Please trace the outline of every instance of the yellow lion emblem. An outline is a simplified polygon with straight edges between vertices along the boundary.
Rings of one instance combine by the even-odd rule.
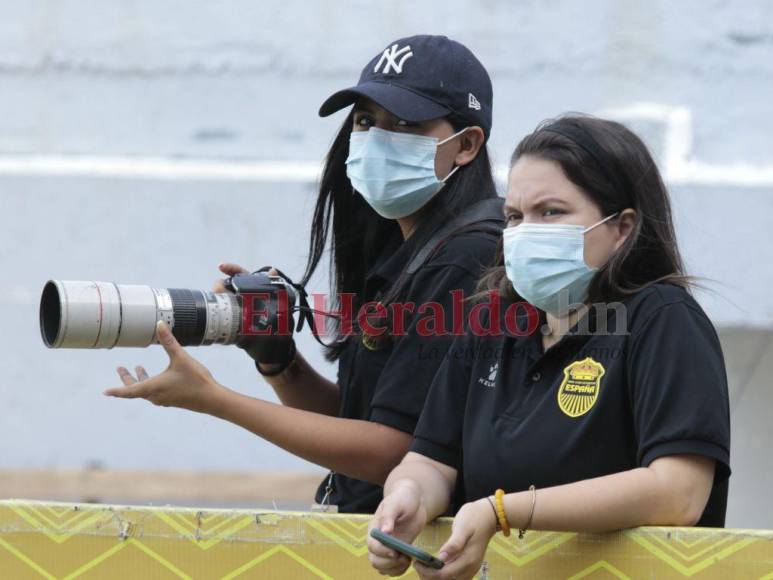
[[[604,367],[589,356],[581,361],[575,361],[564,369],[564,378],[558,390],[557,399],[559,407],[563,413],[572,418],[582,416],[592,408],[598,398],[601,379],[605,373]]]

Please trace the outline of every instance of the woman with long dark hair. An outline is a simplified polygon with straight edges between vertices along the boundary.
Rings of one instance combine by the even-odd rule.
[[[666,188],[646,147],[636,135],[616,122],[580,116],[567,116],[546,122],[522,140],[513,154],[504,209],[506,224],[496,266],[482,278],[481,295],[503,300],[490,316],[503,330],[495,336],[467,334],[453,344],[433,383],[409,453],[387,479],[383,499],[371,525],[411,542],[427,522],[446,512],[454,499],[462,505],[454,520],[451,537],[441,548],[442,571],[415,564],[422,578],[471,578],[478,570],[490,539],[499,529],[506,535],[516,529],[520,539],[530,529],[600,532],[643,525],[723,526],[729,473],[729,405],[723,356],[715,329],[691,294],[677,246]],[[382,573],[401,574],[409,564],[408,560],[369,537],[370,560]]]
[[[414,36],[391,43],[365,66],[358,85],[333,94],[320,108],[323,116],[353,105],[327,155],[312,223],[309,258],[302,284],[308,282],[329,246],[331,252],[332,310],[358,312],[369,306],[368,315],[358,320],[334,319],[332,344],[325,348],[328,360],[338,361],[338,381],[325,380],[296,350],[292,336],[245,337],[242,344],[284,404],[278,405],[236,393],[218,384],[203,366],[186,354],[163,323],[157,333],[171,360],[169,370],[152,379],[138,366],[135,379],[124,367],[118,370],[125,387],[106,391],[114,397],[144,397],[157,404],[182,407],[214,415],[247,429],[294,454],[332,470],[318,489],[316,502],[346,512],[372,512],[379,502],[384,478],[406,453],[432,377],[451,343],[450,332],[434,332],[422,315],[424,305],[451,314],[457,297],[472,293],[484,265],[492,263],[501,222],[501,201],[496,195],[486,144],[491,130],[492,87],[486,70],[467,48],[443,36]],[[235,264],[223,264],[220,269],[230,277],[245,270]]]

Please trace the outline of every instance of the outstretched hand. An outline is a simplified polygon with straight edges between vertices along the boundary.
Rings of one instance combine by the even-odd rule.
[[[204,413],[209,413],[218,399],[227,389],[216,382],[207,368],[188,354],[178,342],[165,322],[159,321],[156,327],[156,338],[169,356],[169,365],[165,371],[154,377],[150,377],[143,366],[135,366],[136,378],[124,367],[118,367],[117,372],[125,386],[105,390],[104,395],[126,399],[143,398],[156,405],[177,407]]]

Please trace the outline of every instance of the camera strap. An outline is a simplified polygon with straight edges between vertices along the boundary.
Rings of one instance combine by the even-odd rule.
[[[501,234],[504,225],[503,216],[503,200],[500,196],[478,202],[436,230],[429,239],[413,257],[406,268],[406,282],[453,236],[461,233],[482,232],[497,236]],[[297,292],[299,305],[294,309],[299,315],[298,323],[294,330],[300,331],[306,321],[314,337],[321,345],[326,347],[330,346],[321,340],[314,317],[315,313],[325,316],[335,317],[337,315],[315,309],[310,306],[307,293],[303,285],[295,282],[280,270],[271,266],[265,266],[254,272],[261,273],[275,270],[278,276]]]
[[[496,197],[480,201],[468,208],[463,212],[439,228],[435,232],[419,251],[412,258],[407,268],[407,275],[413,275],[453,236],[461,233],[478,232],[489,233],[496,236],[500,235],[504,226],[503,207],[504,198]]]
[[[323,346],[327,347],[328,345],[320,339],[314,316],[315,311],[324,316],[334,316],[336,315],[313,309],[310,305],[308,299],[308,294],[302,284],[296,283],[288,276],[276,267],[270,266],[264,266],[253,273],[262,273],[267,272],[273,269],[279,277],[283,279],[285,283],[294,289],[297,295],[299,304],[295,309],[299,316],[297,324],[293,330],[301,331],[305,322],[308,324],[315,339]]]

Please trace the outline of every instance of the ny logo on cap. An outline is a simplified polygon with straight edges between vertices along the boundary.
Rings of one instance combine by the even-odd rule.
[[[402,74],[402,68],[406,60],[414,55],[409,45],[398,50],[398,44],[394,44],[389,48],[385,49],[376,65],[374,69],[374,73],[378,73],[383,63],[384,67],[381,74],[387,74],[393,69],[396,74]]]

